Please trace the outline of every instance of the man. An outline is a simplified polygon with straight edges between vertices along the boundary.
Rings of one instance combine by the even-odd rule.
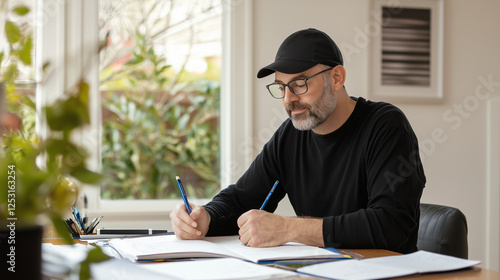
[[[406,253],[415,251],[419,224],[419,202],[425,183],[425,178],[419,156],[417,139],[407,119],[399,109],[387,103],[377,103],[349,96],[344,86],[346,74],[341,53],[334,41],[323,32],[312,28],[293,33],[280,46],[274,62],[258,72],[259,79],[275,72],[275,82],[266,87],[274,98],[281,98],[290,118],[281,125],[246,172],[236,183],[221,191],[211,202],[204,206],[194,206],[190,216],[181,203],[170,215],[174,232],[179,239],[200,239],[207,235],[224,235],[239,234],[241,242],[245,245],[258,247],[275,246],[290,242],[297,242],[322,247],[351,248],[380,248]],[[283,217],[272,213],[286,193],[298,217]],[[280,181],[264,210],[258,210],[276,180]]]

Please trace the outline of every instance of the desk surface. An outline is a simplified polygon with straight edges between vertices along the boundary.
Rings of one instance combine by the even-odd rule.
[[[500,279],[500,272],[477,267],[473,267],[461,270],[449,272],[413,275],[395,278],[396,279],[406,280],[410,279],[429,280],[464,279],[494,280]],[[386,256],[399,255],[399,253],[380,249],[353,249],[351,250],[345,250],[347,254],[348,252],[358,254],[366,258],[370,258]],[[51,238],[49,239],[45,239],[41,242],[57,245],[64,244],[62,240],[58,238]],[[324,279],[302,275],[300,275],[296,278],[301,280],[310,279]],[[88,242],[75,241],[79,243],[85,244]]]

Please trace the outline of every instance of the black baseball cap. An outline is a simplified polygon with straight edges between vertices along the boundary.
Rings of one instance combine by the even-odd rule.
[[[334,67],[338,65],[343,65],[343,58],[340,50],[333,40],[324,32],[313,28],[309,28],[295,32],[285,39],[278,50],[274,62],[263,68],[258,72],[257,77],[262,78],[267,76],[277,71],[288,74],[293,74],[302,72],[313,67],[318,64],[322,64]]]

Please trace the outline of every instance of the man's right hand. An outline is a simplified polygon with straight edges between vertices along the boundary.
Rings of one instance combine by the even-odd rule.
[[[171,221],[174,232],[177,238],[184,240],[203,239],[208,231],[210,220],[210,216],[204,207],[190,204],[192,210],[190,215],[186,210],[185,204],[178,204],[175,208],[170,214]]]

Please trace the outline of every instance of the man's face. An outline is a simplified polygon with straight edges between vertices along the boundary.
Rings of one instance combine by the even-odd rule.
[[[321,125],[332,115],[336,108],[337,101],[336,96],[331,87],[330,79],[326,79],[326,76],[330,74],[328,70],[325,74],[321,74],[312,78],[307,80],[308,90],[304,95],[294,95],[287,86],[285,89],[285,96],[282,100],[286,110],[295,128],[299,130],[310,130]],[[287,83],[296,79],[303,79],[311,76],[323,70],[320,66],[316,66],[301,73],[293,74],[287,74],[276,72],[275,77],[275,82]]]

